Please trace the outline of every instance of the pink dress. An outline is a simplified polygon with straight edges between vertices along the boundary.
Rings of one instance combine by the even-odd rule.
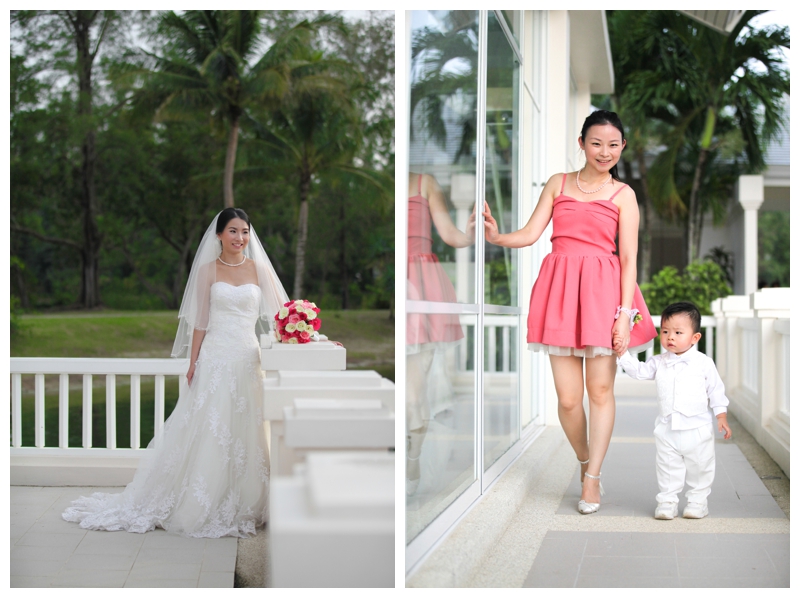
[[[432,250],[431,217],[428,200],[421,195],[421,184],[422,174],[418,180],[418,194],[408,199],[408,216],[407,265],[408,299],[441,302],[456,303],[457,299],[454,287]],[[407,315],[407,347],[420,349],[422,345],[458,341],[464,337],[458,316],[454,314],[416,314],[412,313]]]
[[[531,294],[527,338],[530,349],[557,355],[575,355],[589,357],[600,355],[611,355],[612,328],[617,307],[620,303],[620,258],[615,254],[619,212],[612,200],[623,187],[607,200],[581,201],[564,195],[565,173],[560,195],[554,199],[553,216],[552,251],[541,264],[540,272]],[[632,307],[638,309],[643,319],[633,327],[629,346],[631,351],[641,351],[651,345],[657,333],[638,285],[635,289]]]

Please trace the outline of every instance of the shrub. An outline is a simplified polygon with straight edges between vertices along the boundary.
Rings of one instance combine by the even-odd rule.
[[[641,284],[641,290],[650,313],[656,315],[660,314],[669,304],[679,301],[691,301],[697,306],[702,314],[711,315],[710,303],[714,300],[731,294],[732,290],[728,284],[724,270],[717,264],[709,260],[693,262],[687,266],[681,275],[674,266],[667,266],[652,277],[650,282]]]

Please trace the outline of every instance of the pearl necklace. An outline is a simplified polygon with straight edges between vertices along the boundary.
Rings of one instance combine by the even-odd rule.
[[[240,263],[236,264],[230,264],[222,260],[221,256],[217,258],[222,264],[223,264],[230,267],[237,267],[242,265],[246,260],[246,256],[243,256],[243,260]]]
[[[600,190],[609,183],[613,179],[610,173],[607,180],[601,185],[597,189],[590,191],[585,191],[580,185],[579,178],[580,170],[576,175],[576,184],[581,192],[585,194],[589,194],[598,192]]]

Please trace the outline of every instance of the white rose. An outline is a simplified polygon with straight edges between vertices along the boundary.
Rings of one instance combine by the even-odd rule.
[[[287,324],[285,328],[286,332],[290,333],[294,332],[297,328],[296,324],[290,323],[288,324]]]
[[[285,307],[281,307],[278,315],[280,319],[282,319],[288,317],[289,313],[289,309]]]

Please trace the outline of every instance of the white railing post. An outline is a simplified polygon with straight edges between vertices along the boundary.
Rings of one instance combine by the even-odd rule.
[[[163,428],[165,416],[165,379],[164,375],[156,375],[155,378],[154,423],[154,436],[158,438]]]
[[[59,373],[59,448],[65,449],[69,447],[69,375],[65,373]]]
[[[12,447],[21,447],[21,375],[22,374],[13,373],[12,376]]]
[[[44,374],[35,374],[35,400],[34,404],[35,410],[35,447],[40,448],[45,447],[45,385]]]
[[[130,440],[131,448],[136,449],[140,448],[140,401],[141,391],[139,374],[132,374],[130,382],[131,391],[130,408]]]
[[[485,330],[488,337],[488,340],[486,353],[488,360],[488,365],[487,372],[495,372],[497,369],[497,343],[496,326],[486,326]]]
[[[83,448],[92,448],[92,442],[92,374],[83,374],[83,382],[82,429]]]
[[[106,448],[112,449],[116,448],[116,374],[106,374]]]
[[[510,346],[511,348],[510,337],[511,326],[504,326],[502,329],[502,370],[505,374],[510,372]]]

